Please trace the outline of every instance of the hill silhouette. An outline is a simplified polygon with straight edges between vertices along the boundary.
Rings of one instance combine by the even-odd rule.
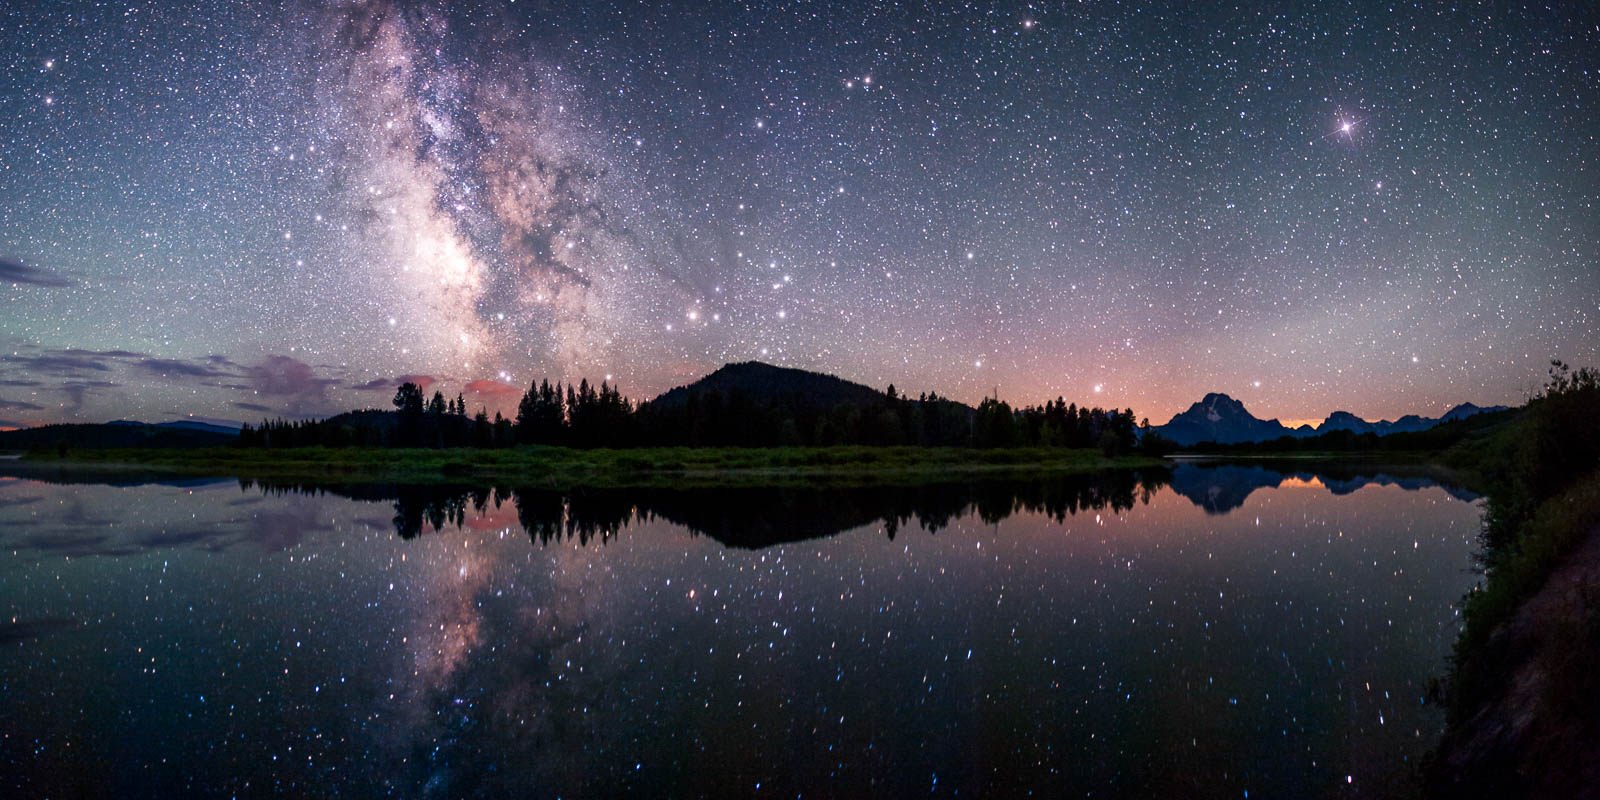
[[[0,432],[0,450],[35,450],[63,447],[93,449],[124,448],[192,448],[226,446],[239,440],[238,431],[220,426],[185,421],[151,424],[133,421],[116,421],[102,424],[57,424]]]
[[[827,409],[843,405],[880,405],[888,399],[884,392],[831,375],[793,368],[781,367],[757,361],[728,364],[688,385],[675,387],[648,402],[653,405],[663,407],[686,404],[691,395],[716,393],[729,397],[738,394],[755,403],[789,402],[798,406]]]

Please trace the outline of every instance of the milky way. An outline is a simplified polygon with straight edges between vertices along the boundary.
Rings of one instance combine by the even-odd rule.
[[[1596,196],[1600,30],[1591,9],[1402,9],[1364,4],[1282,13],[1086,4],[940,5],[919,11],[854,6],[390,3],[160,4],[18,3],[0,14],[0,236],[0,422],[321,414],[383,403],[403,375],[502,409],[535,377],[610,379],[646,397],[731,361],[757,359],[972,401],[992,391],[1020,403],[1055,397],[1132,407],[1159,422],[1210,390],[1238,396],[1258,415],[1300,420],[1343,408],[1372,419],[1522,399],[1551,356],[1588,364],[1600,358]]]

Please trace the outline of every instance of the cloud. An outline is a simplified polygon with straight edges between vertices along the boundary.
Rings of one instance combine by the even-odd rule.
[[[0,283],[9,283],[15,285],[27,285],[45,287],[62,287],[72,285],[72,281],[60,277],[54,272],[24,265],[19,262],[0,257]]]
[[[246,371],[251,390],[260,395],[291,398],[292,403],[325,400],[327,388],[339,382],[335,380],[319,378],[311,365],[288,356],[272,355]]]
[[[41,410],[45,407],[36,404],[24,401],[13,401],[0,398],[0,409],[34,411]]]
[[[259,404],[244,402],[232,402],[233,406],[241,409],[259,412],[270,412],[274,409],[268,406]]]
[[[138,359],[146,357],[145,354],[124,350],[103,350],[99,351],[74,348],[52,351],[58,354],[65,355],[92,356],[110,358]]]
[[[110,381],[100,380],[77,380],[66,382],[59,386],[58,390],[66,394],[69,400],[68,413],[77,413],[83,405],[85,396],[102,389],[116,388],[119,384]]]
[[[69,355],[70,351],[55,351],[44,355],[32,356],[7,356],[0,359],[4,363],[17,365],[29,372],[67,376],[75,376],[85,372],[109,372],[111,367],[89,354],[81,355]]]
[[[409,374],[391,378],[379,378],[364,383],[353,385],[349,388],[359,391],[387,391],[396,389],[402,384],[408,382],[415,384],[421,389],[425,391],[438,380],[434,376],[426,375]]]
[[[203,364],[197,364],[175,359],[147,358],[137,362],[136,367],[146,372],[162,377],[182,376],[187,377],[235,377],[234,373]],[[212,363],[218,362],[207,359]]]
[[[124,350],[92,350],[77,348],[42,349],[34,348],[25,348],[20,352],[0,358],[0,363],[14,365],[23,371],[69,377],[77,377],[87,373],[99,373],[108,372],[121,363],[131,360],[148,359],[145,354]],[[24,380],[8,380],[5,385],[30,385]]]
[[[497,399],[515,396],[520,396],[523,390],[517,387],[493,380],[482,379],[470,382],[465,387],[467,391],[486,398]]]

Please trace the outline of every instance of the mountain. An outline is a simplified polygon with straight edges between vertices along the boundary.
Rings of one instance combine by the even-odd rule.
[[[1374,424],[1345,411],[1334,411],[1315,430],[1316,435],[1336,430],[1348,430],[1357,434],[1376,432]]]
[[[1498,405],[1487,407],[1480,407],[1468,402],[1456,406],[1445,413],[1437,422],[1452,421],[1465,418],[1482,413],[1489,413],[1507,410],[1508,406]]]
[[[728,364],[689,385],[674,388],[639,406],[635,417],[643,442],[697,446],[825,446],[837,444],[889,445],[911,443],[940,446],[965,445],[973,438],[974,408],[933,395],[900,395],[891,403],[888,393],[830,375],[751,361]]]
[[[1477,414],[1506,410],[1505,406],[1480,407],[1468,402],[1454,407],[1437,419],[1408,414],[1396,420],[1371,422],[1345,411],[1334,411],[1318,426],[1303,425],[1290,430],[1275,419],[1261,420],[1250,414],[1241,403],[1224,394],[1213,393],[1173,418],[1167,424],[1153,427],[1153,431],[1184,446],[1205,442],[1228,444],[1264,441],[1286,436],[1305,438],[1337,431],[1349,431],[1358,435],[1371,433],[1377,435],[1428,430],[1442,423],[1463,419]]]
[[[887,396],[883,392],[830,375],[752,361],[727,364],[690,385],[675,387],[649,402],[661,408],[686,404],[690,395],[706,395],[715,391],[725,398],[737,394],[757,404],[764,405],[782,401],[814,408],[829,409],[844,405],[873,406],[883,403]]]
[[[78,448],[189,448],[226,446],[238,442],[238,430],[190,421],[181,421],[154,425],[135,421],[120,420],[102,424],[57,424],[0,432],[0,450],[26,450],[64,446]]]
[[[116,420],[104,424],[111,426],[138,427],[151,427],[180,430],[191,430],[230,435],[236,435],[240,429],[239,425],[221,425],[195,420],[179,420],[152,424],[131,420]]]
[[[341,413],[323,420],[323,424],[336,427],[365,428],[379,431],[385,439],[392,435],[399,423],[399,411],[374,409],[364,409]]]
[[[1152,430],[1173,441],[1185,446],[1207,441],[1227,444],[1258,441],[1289,435],[1291,431],[1276,420],[1260,420],[1251,415],[1241,403],[1225,394],[1211,393],[1185,411],[1175,416],[1165,425],[1155,426]]]
[[[188,430],[204,431],[228,435],[236,435],[241,428],[237,423],[229,425],[195,420],[179,420],[154,424],[157,427]]]
[[[1393,433],[1414,432],[1430,429],[1442,423],[1463,419],[1479,414],[1507,410],[1506,406],[1479,407],[1469,402],[1455,406],[1438,418],[1431,418],[1410,414],[1393,421],[1370,422],[1345,411],[1336,411],[1329,415],[1324,422],[1314,429],[1304,426],[1291,433],[1297,436],[1314,436],[1338,430],[1347,430],[1357,434],[1372,433],[1382,436]]]

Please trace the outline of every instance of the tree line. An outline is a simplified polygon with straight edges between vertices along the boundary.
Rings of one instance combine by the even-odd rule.
[[[821,405],[796,395],[760,399],[742,391],[691,391],[679,402],[636,403],[608,383],[551,384],[547,379],[534,382],[520,399],[513,419],[481,409],[469,417],[463,396],[449,399],[437,390],[429,400],[416,383],[402,383],[392,401],[395,411],[357,411],[324,420],[299,421],[273,420],[242,429],[239,442],[246,447],[357,447],[496,448],[529,445],[563,446],[576,448],[833,446],[837,445],[1096,448],[1108,455],[1163,449],[1161,438],[1149,432],[1148,420],[1136,424],[1133,410],[1071,405],[1059,397],[1041,405],[1016,408],[997,398],[986,398],[974,409],[931,393],[904,396],[891,385],[878,401]]]

